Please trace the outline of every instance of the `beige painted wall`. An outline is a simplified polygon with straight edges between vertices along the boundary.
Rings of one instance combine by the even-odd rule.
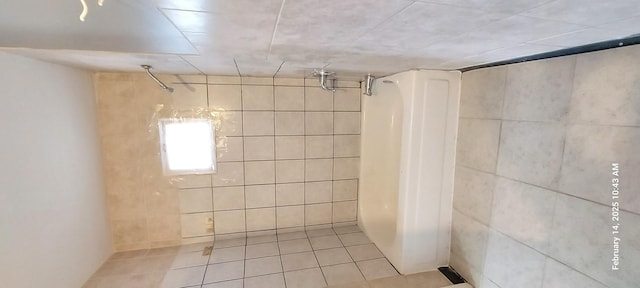
[[[638,287],[640,260],[640,171],[640,66],[636,65],[640,56],[640,45],[622,48],[477,70],[463,73],[452,231],[451,265],[478,288],[513,287],[557,288],[562,287],[624,288]],[[620,270],[612,272],[613,244],[612,225],[619,222],[611,220],[612,163],[620,163],[620,258]]]
[[[0,131],[0,250],[0,287],[80,287],[112,252],[103,181],[92,75],[87,72],[7,54],[0,52],[0,85],[2,89],[2,104],[0,108],[0,120],[2,124]]]
[[[182,243],[210,240],[214,237],[227,237],[273,233],[277,230],[291,230],[353,223],[356,219],[357,179],[359,173],[360,91],[358,82],[339,82],[343,88],[334,93],[324,92],[317,85],[317,80],[264,78],[211,76],[161,76],[176,89],[172,94],[162,90],[144,74],[126,74],[100,73],[96,78],[106,182],[114,244],[117,250],[129,250],[174,245]],[[167,117],[205,117],[213,120],[216,126],[216,138],[218,169],[216,175],[163,176],[157,126],[158,119]]]

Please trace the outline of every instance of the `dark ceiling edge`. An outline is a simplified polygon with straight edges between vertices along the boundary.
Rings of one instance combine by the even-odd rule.
[[[628,46],[640,44],[640,34],[636,34],[625,38],[610,40],[586,45],[563,49],[533,55],[495,62],[473,66],[458,69],[456,69],[464,73],[473,70],[504,65],[526,62],[571,55],[591,52]]]

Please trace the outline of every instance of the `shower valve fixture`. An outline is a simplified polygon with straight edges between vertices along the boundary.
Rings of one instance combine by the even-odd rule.
[[[313,74],[314,76],[319,77],[320,87],[324,90],[335,92],[336,91],[335,82],[336,79],[334,78],[329,79],[328,77],[335,74],[334,72],[330,72],[323,70],[325,69],[321,69],[319,70],[315,70]],[[327,80],[330,80],[332,83],[331,88],[326,85]]]

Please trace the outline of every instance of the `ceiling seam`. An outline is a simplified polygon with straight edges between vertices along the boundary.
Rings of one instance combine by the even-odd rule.
[[[282,0],[282,1],[279,12],[274,25],[271,41],[269,45],[267,57],[267,60],[269,60],[271,53],[273,44],[275,40],[276,32],[279,24],[286,0]]]
[[[183,31],[168,17],[163,9],[156,5],[155,7],[166,20],[174,26],[174,27],[192,47],[198,54],[196,55],[200,55],[200,51],[199,50],[191,41],[185,34],[185,31]],[[166,10],[170,10],[172,9],[168,9]]]
[[[273,73],[273,78],[276,78],[276,76],[283,66],[284,66],[285,62],[286,61],[282,61],[282,62],[274,74]]]
[[[375,30],[384,24],[388,22],[393,18],[398,15],[402,13],[409,8],[415,4],[416,4],[416,1],[411,1],[409,4],[404,7],[383,20],[370,29],[366,30],[364,33],[360,33],[360,35],[355,38],[355,41],[359,40],[366,35],[371,32]]]
[[[242,78],[242,75],[241,75],[239,67],[235,58],[233,58],[234,63],[239,77]]]
[[[206,73],[205,73],[192,63],[183,57],[183,55],[177,55],[179,58],[188,64],[192,67],[199,72],[204,75],[206,75]]]

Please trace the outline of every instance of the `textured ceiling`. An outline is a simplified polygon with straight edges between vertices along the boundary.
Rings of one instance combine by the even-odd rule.
[[[90,9],[85,22],[77,20],[82,8],[80,1],[4,0],[0,4],[0,47],[8,52],[84,68],[103,71],[140,71],[139,64],[151,64],[157,72],[172,73],[238,74],[264,76],[303,76],[322,66],[347,78],[358,78],[367,73],[381,75],[417,68],[440,69],[455,69],[625,37],[640,32],[640,0],[442,0],[424,1],[390,0],[106,0],[103,7],[98,7],[97,0],[86,0]]]

